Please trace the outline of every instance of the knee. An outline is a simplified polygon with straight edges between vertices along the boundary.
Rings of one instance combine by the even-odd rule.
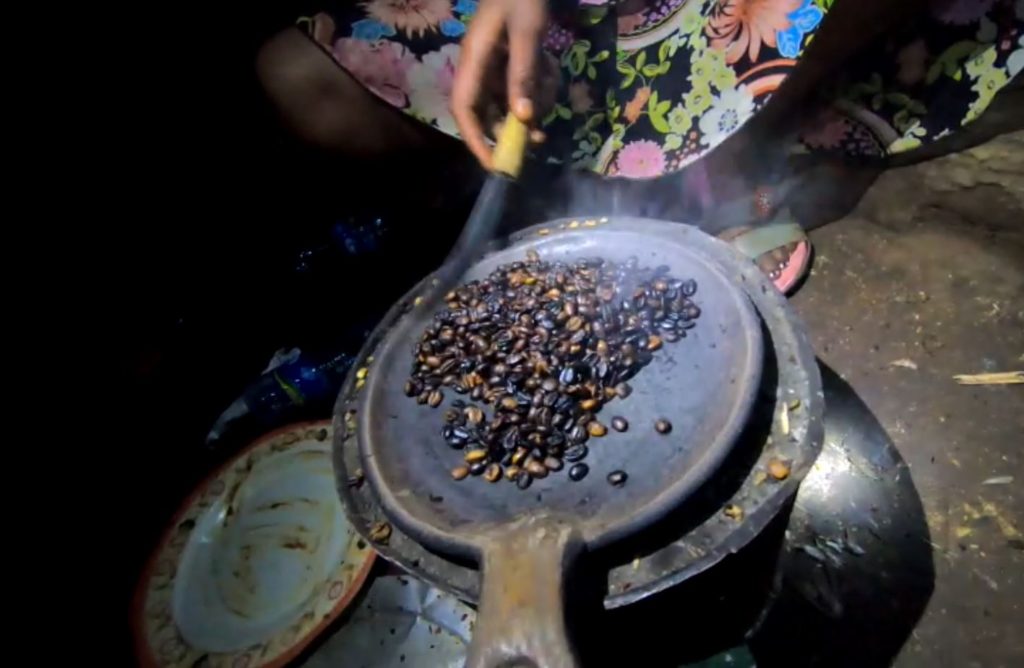
[[[329,82],[323,80],[324,75],[323,63],[317,63],[315,59],[326,60],[327,56],[296,29],[289,29],[268,40],[258,51],[255,64],[257,77],[268,98],[288,126],[304,140],[325,147],[336,147],[339,135],[345,130],[338,125],[343,116],[326,94]]]

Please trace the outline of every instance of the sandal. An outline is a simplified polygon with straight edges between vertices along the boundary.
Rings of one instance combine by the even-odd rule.
[[[748,226],[733,228],[720,235],[722,239],[729,242],[741,253],[755,261],[765,272],[780,292],[787,295],[798,285],[805,274],[810,263],[811,255],[811,245],[802,227],[783,213],[772,222],[756,226]]]

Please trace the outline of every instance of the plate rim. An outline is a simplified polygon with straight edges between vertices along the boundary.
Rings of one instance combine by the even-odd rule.
[[[167,523],[141,571],[133,593],[130,610],[132,631],[135,657],[143,668],[158,668],[167,665],[159,660],[147,638],[145,627],[144,610],[148,589],[159,557],[169,545],[175,528],[179,525],[188,511],[199,499],[211,484],[239,461],[270,440],[288,432],[317,427],[333,430],[333,419],[321,419],[296,422],[275,429],[257,437],[204,477],[181,502]],[[372,544],[368,544],[367,557],[352,579],[351,585],[326,616],[311,629],[299,638],[286,650],[272,660],[259,665],[269,668],[278,668],[294,660],[342,614],[362,590],[378,555]],[[325,442],[330,447],[333,440],[333,433]],[[333,452],[331,452],[331,463],[333,469]]]

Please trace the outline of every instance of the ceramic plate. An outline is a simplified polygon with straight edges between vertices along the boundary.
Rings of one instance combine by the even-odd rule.
[[[293,658],[344,609],[363,584],[375,555],[350,527],[337,495],[331,459],[332,427],[326,422],[293,425],[260,438],[212,476],[186,501],[169,528],[143,574],[136,597],[134,615],[139,660],[143,666],[279,666]]]
[[[344,625],[310,655],[300,668],[407,668],[421,666],[436,668],[459,668],[463,666],[475,619],[475,611],[459,600],[409,576],[387,576],[376,579]]]

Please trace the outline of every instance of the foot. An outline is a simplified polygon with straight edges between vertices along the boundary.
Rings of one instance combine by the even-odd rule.
[[[761,270],[773,281],[777,279],[788,265],[792,254],[798,248],[798,241],[775,249],[758,256],[755,261]],[[719,238],[726,242],[730,242],[742,234],[752,229],[755,226],[746,225],[730,228],[719,234]]]

